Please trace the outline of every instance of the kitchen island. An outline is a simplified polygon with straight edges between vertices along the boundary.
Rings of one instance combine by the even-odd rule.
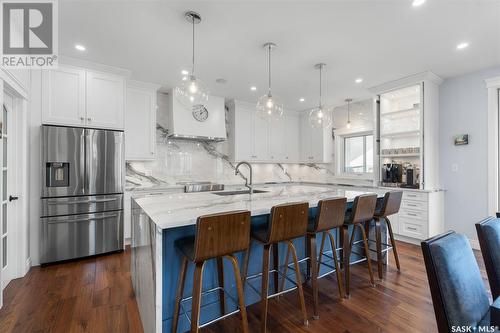
[[[132,204],[131,277],[145,332],[170,332],[178,277],[181,264],[181,256],[174,247],[175,240],[184,237],[194,235],[197,217],[203,215],[238,210],[250,210],[252,217],[252,225],[267,223],[272,206],[285,203],[307,201],[310,207],[309,216],[315,216],[317,203],[322,199],[336,197],[347,197],[349,207],[356,196],[367,193],[377,193],[381,199],[385,191],[373,189],[364,191],[343,189],[335,186],[323,185],[288,185],[258,186],[254,189],[262,193],[221,195],[216,192],[182,193],[165,194],[133,199]],[[211,293],[203,297],[200,324],[209,321],[219,314],[218,293]],[[203,273],[203,290],[214,288],[218,284],[215,262],[207,262]],[[248,275],[259,273],[261,269],[262,246],[252,244]],[[188,331],[191,305],[189,300],[183,303],[179,320],[180,331]],[[225,288],[231,295],[236,296],[234,280],[230,270],[230,265],[225,265]],[[247,305],[260,301],[260,295],[252,288],[245,288],[245,301]],[[189,267],[186,277],[185,295],[190,296],[192,288],[192,267]],[[299,238],[294,241],[296,245],[299,257],[304,257],[304,239]],[[228,298],[226,304],[226,311],[233,311],[237,306]],[[255,289],[260,290],[260,277],[250,282]],[[284,248],[279,247],[280,265],[284,260]],[[241,265],[243,253],[236,254]],[[350,257],[352,262],[358,259],[354,254]],[[187,316],[183,314],[183,309],[188,310]]]

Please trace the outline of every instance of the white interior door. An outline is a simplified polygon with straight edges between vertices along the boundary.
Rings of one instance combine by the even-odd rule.
[[[14,135],[13,131],[14,125],[12,120],[14,120],[13,114],[15,99],[12,95],[5,93],[3,97],[4,101],[1,113],[1,125],[0,164],[1,168],[0,187],[0,196],[1,200],[0,211],[1,228],[0,243],[2,248],[1,265],[1,280],[2,290],[6,287],[8,283],[18,275],[18,260],[16,253],[21,253],[17,250],[18,242],[16,242],[17,237],[15,209],[17,201],[17,196],[11,192],[15,186],[14,181],[17,177],[14,164],[15,160]]]

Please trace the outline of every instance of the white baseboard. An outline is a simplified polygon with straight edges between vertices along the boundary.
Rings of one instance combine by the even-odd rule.
[[[394,238],[399,241],[416,245],[420,246],[420,244],[421,240],[414,238],[409,237],[397,234],[394,234]]]

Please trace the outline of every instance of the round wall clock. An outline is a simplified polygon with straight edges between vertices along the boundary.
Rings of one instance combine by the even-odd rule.
[[[209,113],[207,109],[204,105],[198,104],[200,105],[194,105],[192,109],[192,114],[195,120],[202,122],[206,121],[209,115]]]

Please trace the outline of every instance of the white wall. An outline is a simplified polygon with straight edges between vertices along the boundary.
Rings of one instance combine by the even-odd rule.
[[[41,138],[41,70],[32,70],[31,82],[29,112],[30,116],[28,125],[30,150],[29,151],[29,199],[30,203],[29,210],[29,219],[30,253],[32,265],[39,265],[39,255],[40,237],[39,233],[40,227],[40,215],[41,179],[42,171],[40,170]]]
[[[448,79],[440,87],[440,117],[439,121],[440,175],[441,187],[446,190],[444,211],[445,219],[445,228],[454,230],[459,233],[465,234],[471,239],[477,240],[474,224],[487,216],[488,193],[487,180],[487,118],[488,104],[487,90],[484,80],[491,77],[500,76],[500,66]],[[453,137],[459,134],[469,134],[469,144],[465,146],[454,146]],[[452,173],[452,164],[458,164],[458,171]]]

